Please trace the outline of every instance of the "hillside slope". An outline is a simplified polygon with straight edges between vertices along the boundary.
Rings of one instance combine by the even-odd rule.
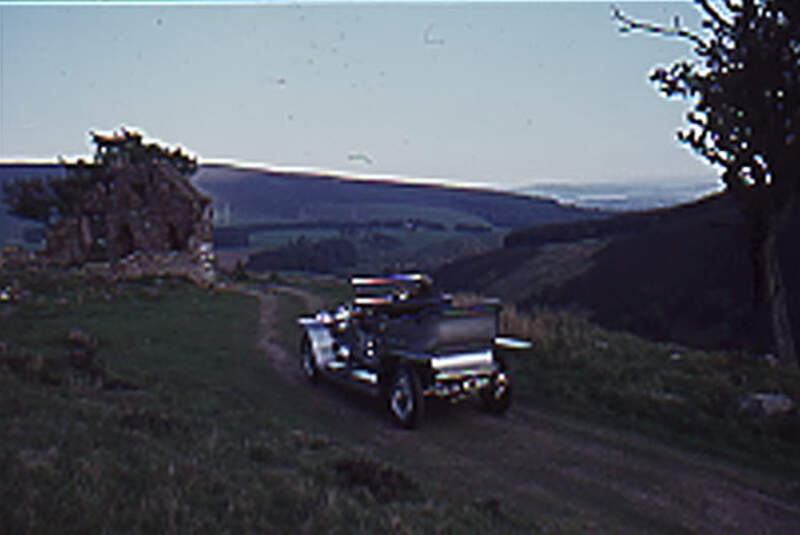
[[[332,205],[340,206],[339,217],[347,219],[348,207],[364,204],[389,204],[414,206],[422,210],[426,207],[446,208],[463,214],[464,219],[475,216],[495,226],[518,228],[548,222],[563,222],[598,216],[597,212],[563,206],[552,200],[496,191],[435,186],[376,180],[349,180],[333,175],[319,175],[307,173],[244,169],[217,165],[203,165],[195,178],[195,184],[211,194],[215,200],[233,203],[239,213],[278,216],[291,219],[302,218],[321,218],[314,210],[322,204],[326,208]]]
[[[660,340],[673,340],[699,347],[714,348],[751,347],[753,336],[750,314],[753,276],[748,254],[746,229],[733,200],[725,195],[716,195],[693,203],[669,209],[622,215],[604,220],[538,227],[510,233],[503,248],[449,264],[438,270],[437,279],[449,290],[470,289],[498,295],[528,309],[543,305],[574,306],[589,311],[597,322],[611,328],[629,330]],[[795,275],[800,268],[800,254],[790,237],[800,229],[800,210],[796,210],[786,225],[779,241],[781,260],[790,294],[789,304],[795,325],[800,325],[800,286]]]
[[[3,182],[15,179],[54,176],[60,177],[64,175],[63,167],[55,164],[0,164],[0,187]],[[0,246],[14,242],[19,242],[27,232],[31,232],[32,229],[42,227],[36,223],[20,218],[9,215],[5,204],[0,201]],[[2,190],[0,190],[0,199],[2,196]]]
[[[324,383],[309,385],[295,361],[300,329],[296,317],[339,300],[347,289],[336,279],[281,275],[277,282],[257,281],[212,292],[172,278],[113,283],[75,271],[43,270],[33,273],[9,272],[32,292],[19,303],[0,303],[0,425],[5,431],[0,444],[0,516],[5,533],[485,533],[558,535],[609,534],[795,534],[800,523],[797,441],[785,432],[799,429],[736,417],[737,396],[765,384],[780,384],[795,399],[800,398],[800,376],[771,369],[759,361],[741,362],[736,374],[724,365],[726,357],[683,351],[681,360],[668,357],[678,348],[615,335],[564,318],[527,353],[508,356],[514,379],[516,403],[502,419],[469,404],[428,403],[425,424],[413,433],[390,424],[384,400],[367,398]],[[606,349],[593,355],[602,339]]]
[[[537,224],[565,222],[601,217],[603,212],[564,206],[553,200],[497,191],[427,185],[417,183],[382,180],[357,180],[335,175],[244,168],[213,164],[201,166],[192,182],[212,197],[217,211],[215,242],[219,248],[277,249],[302,236],[314,240],[346,236],[359,246],[359,255],[367,264],[360,269],[372,269],[371,264],[406,266],[412,264],[420,269],[452,259],[464,250],[483,250],[497,245],[508,230]],[[0,245],[41,239],[41,226],[32,222],[8,216],[4,206],[0,205]],[[53,164],[1,164],[0,183],[14,178],[63,174],[63,167]],[[380,241],[397,241],[397,247],[381,247]],[[421,265],[417,258],[425,258]]]

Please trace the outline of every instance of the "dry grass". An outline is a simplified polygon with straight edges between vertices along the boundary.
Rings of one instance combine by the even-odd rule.
[[[500,318],[500,332],[529,340],[534,345],[526,355],[509,356],[517,386],[516,393],[522,398],[557,409],[623,424],[663,437],[689,443],[695,447],[746,459],[755,464],[796,470],[800,468],[792,453],[800,446],[800,415],[797,410],[772,417],[755,417],[740,410],[741,400],[751,392],[782,393],[800,402],[800,374],[794,371],[773,368],[767,361],[739,352],[705,352],[673,344],[652,342],[630,334],[606,330],[590,322],[586,314],[565,310],[541,309],[528,313],[512,305],[504,305]],[[453,297],[457,305],[477,304],[484,298],[476,294],[459,294]]]
[[[532,342],[537,350],[546,351],[558,346],[568,339],[574,342],[589,343],[598,330],[588,320],[588,314],[564,310],[543,308],[531,313],[522,311],[512,303],[504,303],[500,315],[500,332],[505,335],[515,336]],[[453,295],[453,304],[457,306],[468,306],[483,303],[487,297],[474,293],[461,292]]]

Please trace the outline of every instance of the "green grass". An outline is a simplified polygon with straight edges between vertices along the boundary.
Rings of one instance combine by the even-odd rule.
[[[8,346],[5,354],[31,359],[25,372],[0,365],[0,423],[4,430],[0,453],[0,531],[11,533],[403,533],[530,532],[528,528],[476,504],[459,502],[430,491],[430,486],[370,453],[319,431],[313,412],[256,350],[257,300],[232,292],[214,292],[174,280],[148,281],[113,285],[64,273],[39,276],[12,273],[29,292],[20,304],[3,304],[0,340]],[[56,385],[44,384],[33,371],[52,364],[69,349],[65,335],[77,327],[98,337],[98,355],[112,376],[126,379],[124,389],[85,382],[78,367],[60,371],[70,379]],[[282,297],[282,324],[286,326],[302,304],[295,297]],[[288,344],[293,333],[287,331],[280,341]]]
[[[211,533],[475,533],[580,533],[599,530],[582,517],[540,503],[535,518],[514,518],[475,488],[448,489],[447,478],[435,469],[443,459],[428,459],[431,470],[411,466],[414,452],[402,447],[364,449],[377,430],[354,419],[335,419],[335,407],[319,413],[328,397],[314,401],[277,373],[256,347],[258,303],[254,298],[231,292],[214,292],[171,279],[112,284],[60,271],[41,276],[19,272],[0,275],[0,285],[15,279],[29,292],[19,304],[0,304],[0,339],[8,348],[0,363],[10,355],[23,355],[28,362],[23,370],[0,365],[0,525],[0,531],[12,533],[162,532]],[[720,455],[736,456],[744,464],[798,474],[791,428],[759,423],[738,414],[738,395],[751,391],[781,391],[799,400],[798,375],[771,369],[745,355],[699,352],[599,329],[583,318],[565,313],[542,312],[517,329],[535,342],[532,352],[510,356],[518,402],[574,415],[562,425],[579,420],[621,426]],[[300,296],[280,291],[280,286],[297,286],[320,297],[326,307],[343,300],[348,288],[335,279],[280,272],[272,278],[278,303],[274,341],[293,352],[300,333],[293,319],[308,307]],[[98,354],[115,383],[92,383],[78,366],[64,366],[68,331],[78,327],[98,337]],[[573,492],[560,474],[544,468],[530,472],[537,482],[565,495]],[[61,364],[53,373],[68,380],[48,385],[41,370]],[[596,432],[582,439],[579,424],[569,434],[577,440],[601,440]],[[597,507],[619,507],[610,496]],[[428,441],[437,441],[437,429],[428,429]],[[557,415],[546,425],[560,425]],[[464,455],[474,450],[466,443]]]
[[[256,232],[250,235],[250,247],[260,249],[277,249],[284,245],[296,240],[303,236],[308,239],[314,241],[339,237],[340,233],[336,230],[314,229],[297,229],[293,230],[271,230]]]
[[[337,221],[402,220],[414,218],[441,223],[450,228],[459,223],[476,224],[492,226],[488,221],[469,212],[443,207],[414,204],[388,203],[340,203],[310,202],[304,204],[304,211],[299,217],[293,218],[276,216],[272,214],[267,219],[262,211],[254,212],[233,211],[230,224],[235,225],[261,223],[294,223],[301,221],[335,220]]]
[[[272,230],[253,233],[250,237],[250,249],[277,249],[302,237],[314,241],[342,237],[348,239],[356,246],[358,253],[358,261],[356,266],[344,271],[362,271],[367,272],[393,270],[392,266],[416,265],[425,268],[432,268],[461,255],[473,254],[501,245],[504,233],[499,231],[476,234],[457,232],[452,230],[440,231],[422,229],[411,232],[406,230],[388,229],[377,229],[342,235],[338,230],[312,229],[297,229],[295,230]],[[374,233],[396,240],[397,245],[391,247],[375,243],[371,237]]]
[[[506,318],[507,329],[528,337],[534,344],[533,349],[525,354],[510,356],[519,398],[558,410],[625,426],[718,455],[728,456],[753,465],[791,473],[800,471],[795,451],[800,444],[800,421],[796,412],[768,418],[743,414],[739,409],[741,396],[754,392],[784,393],[794,400],[800,400],[800,374],[794,371],[771,368],[763,361],[743,353],[698,351],[672,344],[654,343],[630,334],[609,331],[592,324],[583,317],[565,312],[541,311],[533,317],[526,317],[513,310],[514,318]]]
[[[377,220],[399,220],[415,218],[445,224],[449,229],[458,223],[479,224],[491,226],[488,222],[481,218],[469,213],[442,207],[392,203],[312,203],[306,208],[305,218],[314,220],[327,219],[362,221]]]

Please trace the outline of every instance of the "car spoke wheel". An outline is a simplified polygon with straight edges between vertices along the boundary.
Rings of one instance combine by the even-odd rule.
[[[300,354],[300,366],[304,374],[311,383],[317,383],[319,377],[319,373],[317,367],[310,338],[306,333],[301,341]]]
[[[481,391],[481,397],[487,410],[495,414],[503,414],[509,409],[512,399],[512,388],[510,378],[505,371],[501,371],[493,377],[490,385]]]
[[[411,367],[400,366],[395,373],[391,382],[389,392],[389,409],[396,423],[405,428],[413,428],[418,426],[422,418],[424,398],[417,373]]]

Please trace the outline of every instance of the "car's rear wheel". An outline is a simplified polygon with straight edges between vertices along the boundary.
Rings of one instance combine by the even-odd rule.
[[[399,425],[406,428],[416,428],[421,422],[424,411],[424,398],[418,374],[412,366],[400,365],[393,375],[390,384],[388,395],[389,410],[395,422]]]
[[[301,341],[300,348],[300,366],[302,371],[306,377],[312,384],[317,384],[319,377],[319,373],[314,355],[311,341],[307,333],[305,333]]]
[[[480,392],[483,403],[487,410],[498,415],[505,413],[510,408],[512,400],[512,386],[510,376],[502,360],[500,370],[493,376],[490,384]]]

